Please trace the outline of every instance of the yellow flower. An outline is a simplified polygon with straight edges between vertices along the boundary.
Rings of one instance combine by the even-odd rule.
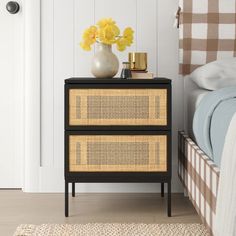
[[[115,25],[108,25],[104,26],[105,27],[99,29],[98,32],[98,37],[100,41],[101,42],[105,44],[109,44],[110,45],[116,42],[117,35],[118,37],[120,32],[120,31],[118,27]]]
[[[87,29],[86,29],[83,35],[83,39],[86,43],[91,45],[92,44],[96,42],[97,32],[97,27],[95,26],[91,26]]]
[[[117,24],[116,23],[112,18],[106,18],[99,20],[97,23],[97,25],[101,28],[108,26],[112,26]]]
[[[123,36],[124,38],[127,42],[127,46],[130,46],[133,42],[133,38],[134,30],[133,32],[132,28],[129,27],[125,29],[123,33]]]
[[[123,33],[123,36],[119,38],[116,42],[117,44],[117,48],[119,51],[123,51],[125,50],[127,46],[131,46],[131,45],[133,42],[133,36],[134,30],[133,32],[132,28],[129,27],[125,29]]]
[[[91,44],[89,44],[85,42],[81,42],[80,45],[82,49],[86,51],[90,51],[91,49]]]
[[[91,50],[91,47],[96,41],[99,42],[110,45],[112,44],[116,44],[118,50],[123,51],[125,50],[127,46],[130,46],[133,42],[133,36],[134,32],[132,28],[128,27],[124,30],[123,35],[124,36],[120,35],[120,30],[116,24],[116,22],[111,18],[105,18],[98,21],[96,25],[91,26],[84,31],[83,35],[83,39],[80,45],[83,49],[87,51]]]
[[[124,51],[126,48],[127,44],[127,40],[121,37],[122,38],[119,38],[116,42],[118,51],[119,50],[120,51]]]
[[[97,34],[97,27],[95,26],[91,26],[85,30],[83,36],[83,42],[80,43],[81,48],[86,51],[90,51],[91,49],[91,45],[95,43],[96,42]]]

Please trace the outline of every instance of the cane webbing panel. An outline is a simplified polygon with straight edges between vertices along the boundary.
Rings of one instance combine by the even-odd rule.
[[[154,172],[167,171],[167,139],[166,135],[149,136],[133,135],[71,135],[69,138],[69,172],[77,172],[75,171],[83,172]]]
[[[167,89],[70,89],[69,96],[69,125],[167,125]]]

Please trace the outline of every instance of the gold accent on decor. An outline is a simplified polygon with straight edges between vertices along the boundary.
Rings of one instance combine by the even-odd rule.
[[[133,53],[129,53],[129,59],[130,65],[130,69],[133,70],[146,71],[147,69],[147,53],[139,52],[131,52]]]
[[[167,171],[167,135],[153,135],[149,136],[145,135],[70,135],[69,140],[69,171],[72,172],[163,172]]]
[[[69,94],[69,125],[75,126],[78,125],[163,125],[167,125],[167,89],[70,89]]]

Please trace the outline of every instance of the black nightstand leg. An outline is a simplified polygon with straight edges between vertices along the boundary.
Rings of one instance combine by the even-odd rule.
[[[75,197],[75,182],[72,182],[72,197]]]
[[[161,183],[161,197],[164,197],[164,183]]]
[[[69,206],[68,191],[68,186],[69,184],[66,180],[65,182],[65,217],[68,217]]]
[[[167,209],[168,217],[171,217],[171,181],[169,181],[168,184],[168,196],[167,205]]]

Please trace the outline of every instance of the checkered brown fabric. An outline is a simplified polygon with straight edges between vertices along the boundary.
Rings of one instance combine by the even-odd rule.
[[[178,143],[178,175],[184,187],[187,192],[189,197],[200,217],[202,221],[211,233],[212,235],[212,231],[215,219],[216,214],[216,210],[217,192],[219,180],[220,173],[219,169],[209,157],[203,153],[195,143],[186,135],[182,132],[179,132]]]
[[[180,31],[179,50],[180,60],[179,58],[180,66],[179,74],[185,75],[189,74],[198,67],[212,61],[230,57],[236,57],[236,0],[180,0],[181,13],[180,14]]]

